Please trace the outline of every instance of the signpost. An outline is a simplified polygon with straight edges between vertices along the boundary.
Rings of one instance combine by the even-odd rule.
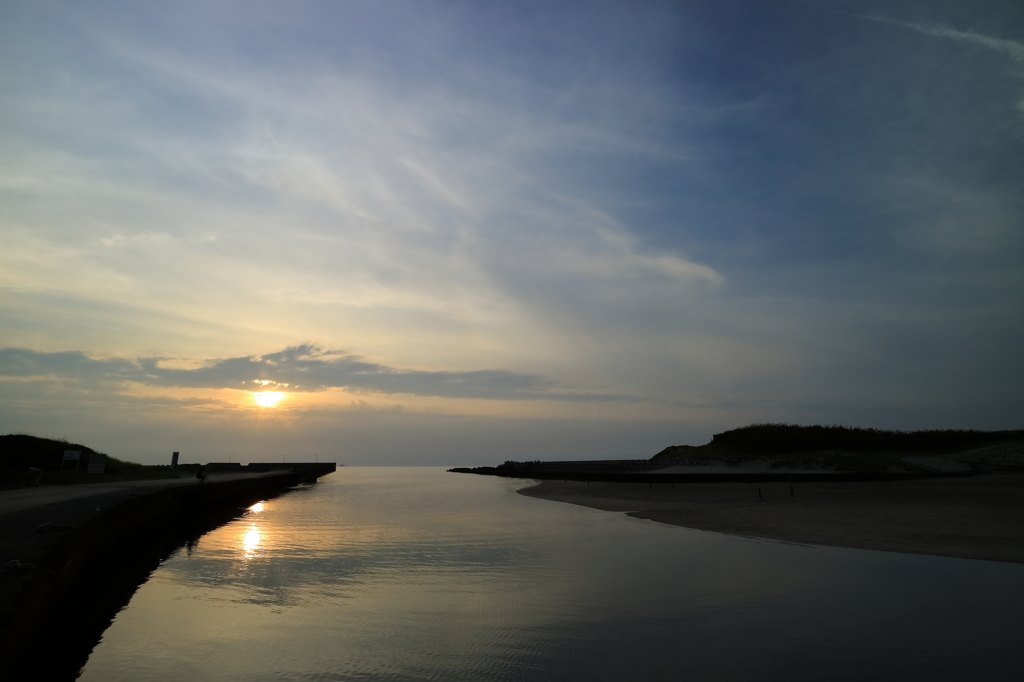
[[[65,450],[63,454],[61,469],[63,469],[64,463],[68,461],[74,461],[76,472],[80,463],[81,455],[81,451]]]
[[[105,470],[106,455],[102,453],[93,453],[89,460],[87,474],[103,474]]]

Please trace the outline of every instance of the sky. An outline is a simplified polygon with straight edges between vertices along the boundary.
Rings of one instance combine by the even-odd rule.
[[[1024,4],[1001,1],[884,0],[490,1],[430,0],[170,0],[166,2],[10,0],[0,4],[0,422],[0,432],[67,438],[124,459],[163,464],[178,450],[184,461],[337,461],[344,464],[492,465],[508,459],[646,458],[671,445],[707,443],[713,434],[752,423],[778,422],[904,429],[1021,429],[1024,352]]]

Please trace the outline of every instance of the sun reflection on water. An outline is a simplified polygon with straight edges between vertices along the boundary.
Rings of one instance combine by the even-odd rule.
[[[246,558],[252,558],[257,556],[263,537],[259,529],[252,525],[246,530],[242,536],[242,548]]]
[[[247,560],[256,557],[260,552],[261,548],[265,541],[264,533],[257,524],[257,520],[253,518],[249,525],[244,529],[240,536],[242,552]],[[266,510],[268,506],[264,501],[260,501],[248,507],[245,515],[258,514]]]

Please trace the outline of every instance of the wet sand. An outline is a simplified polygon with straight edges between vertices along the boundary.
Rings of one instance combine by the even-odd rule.
[[[545,481],[517,491],[526,496],[576,504],[690,528],[799,543],[1024,563],[1024,474],[984,474],[971,477],[869,482],[794,482],[792,497],[788,483],[676,483],[673,488],[669,483],[617,483]]]

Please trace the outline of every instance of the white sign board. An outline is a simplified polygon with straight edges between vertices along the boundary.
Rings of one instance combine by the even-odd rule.
[[[103,474],[105,470],[106,455],[101,453],[93,453],[89,460],[87,474]]]
[[[61,464],[61,468],[63,468],[65,462],[71,461],[75,462],[75,468],[77,472],[81,457],[81,451],[65,450],[63,455],[63,459]]]

